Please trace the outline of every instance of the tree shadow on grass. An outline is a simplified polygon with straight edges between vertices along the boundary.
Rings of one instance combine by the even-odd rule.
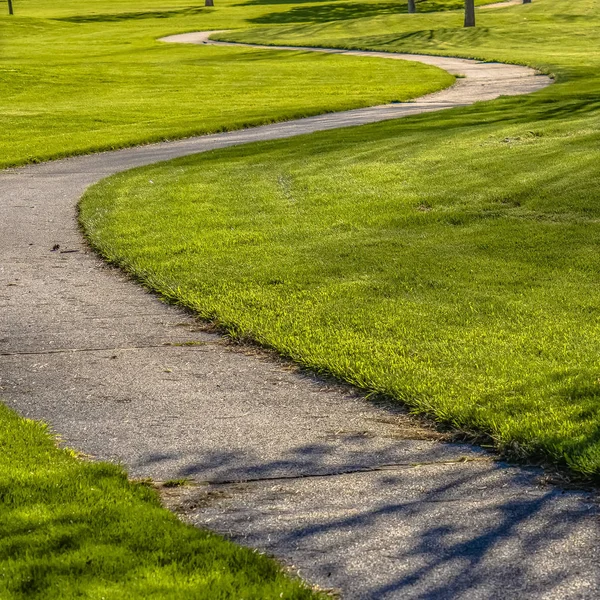
[[[359,4],[355,3],[341,3],[302,7],[297,7],[285,12],[277,12],[259,16],[248,20],[252,23],[263,24],[284,24],[306,22],[322,23],[332,21],[347,20],[386,15],[407,13],[407,4],[403,2],[395,3],[386,2],[382,3]],[[451,10],[461,7],[460,2],[444,3],[428,0],[418,4],[418,12],[436,12],[440,10]],[[251,0],[248,4],[262,4],[264,0]]]
[[[132,20],[155,19],[161,19],[202,14],[212,9],[203,7],[191,6],[179,9],[160,11],[150,11],[130,12],[103,14],[97,14],[81,15],[57,18],[55,20],[67,22],[78,23],[111,22],[116,22]]]
[[[458,46],[462,45],[466,46],[475,44],[477,41],[485,39],[489,34],[489,28],[483,26],[475,28],[447,28],[429,29],[390,34],[369,36],[364,36],[353,40],[356,45],[373,48],[383,49],[387,48],[391,51],[400,51],[400,48],[410,49],[414,49],[414,44],[419,43],[421,48],[426,44],[436,44],[436,48],[440,43],[450,42]]]

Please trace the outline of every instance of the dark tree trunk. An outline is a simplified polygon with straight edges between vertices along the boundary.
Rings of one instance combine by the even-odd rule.
[[[205,0],[205,6],[212,7],[214,6],[214,0]]]
[[[8,11],[9,15],[14,15],[12,0],[8,0]]]
[[[523,4],[527,4],[532,2],[532,0],[523,0]]]
[[[464,27],[475,27],[475,9],[474,0],[465,0],[465,10]]]
[[[408,0],[408,13],[413,14],[417,12],[416,8],[416,4],[415,0]]]

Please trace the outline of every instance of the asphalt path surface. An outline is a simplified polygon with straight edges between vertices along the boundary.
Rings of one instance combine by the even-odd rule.
[[[236,348],[185,312],[166,305],[97,258],[87,247],[77,225],[76,204],[88,186],[114,173],[168,159],[224,147],[385,120],[470,104],[502,95],[531,93],[551,82],[526,67],[426,56],[330,51],[348,54],[419,60],[464,76],[451,88],[416,101],[326,115],[249,129],[0,171],[0,397],[24,416],[49,422],[69,445],[94,457],[124,463],[132,477],[151,477],[157,481],[186,477],[196,485],[163,492],[167,504],[190,521],[277,556],[311,583],[341,591],[345,598],[388,599],[596,598],[600,596],[598,576],[598,508],[594,494],[551,486],[541,471],[505,465],[479,448],[446,442],[435,430],[411,418],[398,405],[369,402],[353,389],[327,382],[250,348]],[[209,43],[207,32],[169,38],[178,42]]]

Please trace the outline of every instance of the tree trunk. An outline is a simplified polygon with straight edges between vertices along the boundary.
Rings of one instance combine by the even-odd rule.
[[[527,4],[532,2],[532,0],[523,0],[523,4]]]
[[[205,0],[205,6],[209,7],[213,7],[214,5],[214,0]]]
[[[8,11],[9,15],[14,15],[12,0],[8,0]]]
[[[417,13],[415,0],[408,0],[408,13],[412,14]]]
[[[474,0],[465,0],[465,10],[464,27],[475,27],[475,9]]]

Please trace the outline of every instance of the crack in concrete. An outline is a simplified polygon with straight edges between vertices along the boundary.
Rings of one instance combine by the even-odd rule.
[[[389,463],[376,466],[351,468],[320,473],[305,473],[285,475],[280,475],[268,477],[245,478],[225,480],[213,479],[215,480],[189,480],[183,485],[194,486],[223,486],[253,483],[320,478],[327,478],[358,474],[371,473],[424,467],[431,466],[436,466],[483,462],[493,462],[492,457],[472,457],[465,456],[455,459],[448,459],[436,461],[406,462]],[[159,486],[163,486],[167,482],[153,481],[153,483]]]

